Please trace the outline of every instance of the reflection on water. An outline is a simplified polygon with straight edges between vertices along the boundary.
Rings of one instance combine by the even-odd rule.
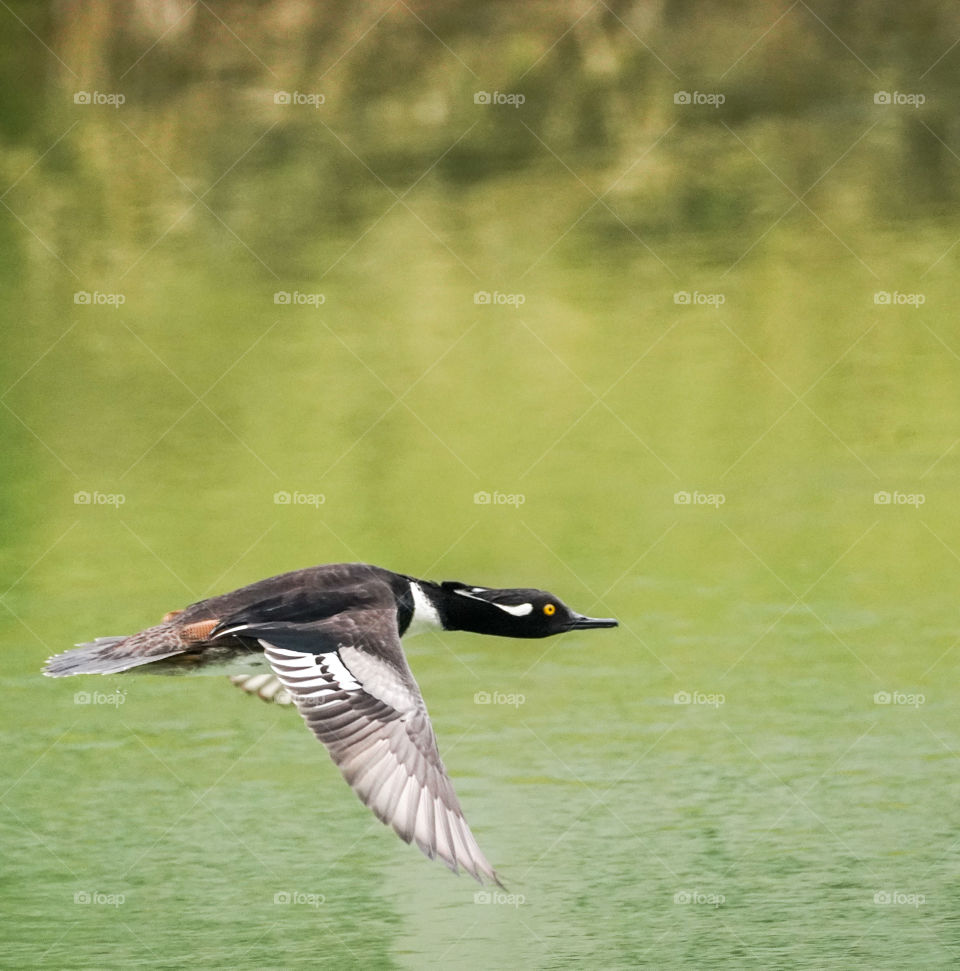
[[[956,263],[954,85],[948,13],[893,7],[690,12],[674,3],[507,9],[500,5],[139,4],[12,5],[0,70],[14,98],[1,118],[0,300],[10,333],[1,365],[8,436],[3,497],[9,772],[7,950],[16,966],[300,966],[323,956],[377,968],[447,961],[478,966],[845,966],[847,959],[943,966],[953,955],[954,706],[956,573],[960,542],[953,500],[960,434],[953,282]],[[509,897],[485,899],[396,841],[367,817],[293,714],[257,704],[214,679],[49,684],[36,676],[45,655],[92,636],[138,629],[173,607],[296,566],[355,558],[434,578],[551,588],[582,611],[619,616],[621,629],[529,644],[457,635],[411,641],[409,651],[473,830],[507,881]],[[924,93],[924,103],[882,103],[881,92]],[[73,902],[96,892],[125,898],[121,907]],[[478,691],[524,703],[477,705]],[[123,703],[76,702],[95,689]]]

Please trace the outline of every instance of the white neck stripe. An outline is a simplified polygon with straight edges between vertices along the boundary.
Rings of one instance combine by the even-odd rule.
[[[438,611],[418,583],[410,581],[410,590],[413,601],[413,615],[403,636],[414,636],[426,630],[443,628]]]

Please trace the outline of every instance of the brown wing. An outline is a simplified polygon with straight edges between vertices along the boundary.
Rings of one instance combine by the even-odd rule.
[[[500,881],[474,839],[439,754],[433,729],[418,687],[402,653],[393,612],[377,610],[339,616],[317,625],[278,625],[245,631],[245,635],[259,638],[272,669],[317,738],[324,743],[347,782],[381,821],[391,826],[405,842],[414,842],[431,859],[438,857],[456,873],[460,866],[478,880]]]

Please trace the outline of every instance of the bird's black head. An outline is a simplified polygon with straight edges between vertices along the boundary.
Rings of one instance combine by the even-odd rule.
[[[445,629],[462,630],[495,635],[524,638],[540,638],[573,630],[618,626],[617,620],[610,618],[590,618],[571,610],[558,598],[548,592],[536,589],[495,589],[471,586],[457,581],[447,581],[440,584],[439,610]]]

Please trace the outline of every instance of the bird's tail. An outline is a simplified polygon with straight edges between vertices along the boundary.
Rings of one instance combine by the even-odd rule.
[[[82,674],[113,674],[168,658],[182,653],[189,648],[182,638],[179,630],[170,624],[164,623],[130,636],[101,637],[48,659],[43,673],[54,678]]]

